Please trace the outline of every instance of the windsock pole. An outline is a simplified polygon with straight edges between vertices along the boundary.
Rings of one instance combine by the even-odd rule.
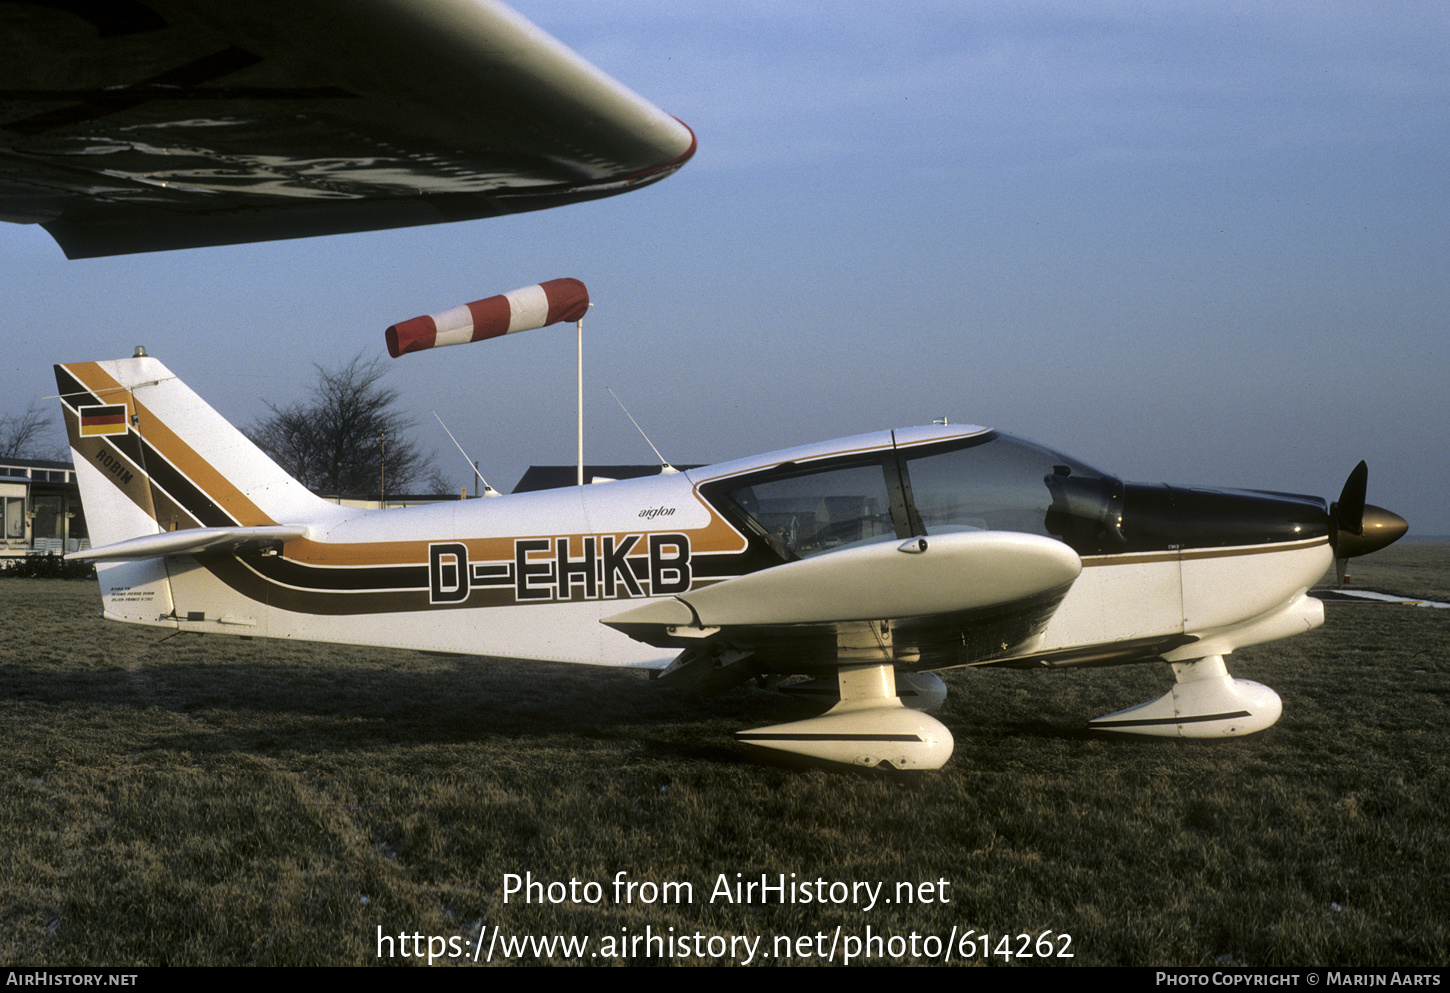
[[[577,411],[578,433],[578,458],[577,485],[584,486],[584,460],[583,437],[584,422],[583,405],[582,339],[582,316],[576,323],[577,359]]]

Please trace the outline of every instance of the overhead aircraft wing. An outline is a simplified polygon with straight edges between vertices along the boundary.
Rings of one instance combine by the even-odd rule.
[[[923,668],[968,664],[1003,655],[1039,635],[1079,574],[1082,560],[1069,546],[1053,539],[1024,533],[983,531],[889,540],[845,548],[755,572],[667,599],[660,599],[605,619],[604,623],[650,645],[686,648],[675,669],[698,662],[713,669],[732,659],[748,659],[758,672],[831,672],[842,664],[891,663]]]
[[[473,219],[545,208],[622,193],[654,182],[676,171],[695,151],[691,130],[620,85],[496,0],[146,0],[0,3],[0,220],[42,225],[72,258],[260,241]]]

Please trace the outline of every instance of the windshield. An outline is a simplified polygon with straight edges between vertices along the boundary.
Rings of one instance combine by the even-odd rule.
[[[998,433],[984,441],[949,448],[903,453],[912,506],[925,535],[974,530],[995,530],[1031,533],[1060,538],[1081,552],[1096,550],[1107,541],[1119,541],[1122,484],[1115,478],[1079,461],[1034,443]]]
[[[1011,436],[992,433],[963,441],[884,451],[869,458],[812,467],[789,464],[736,482],[727,490],[730,500],[783,559],[801,558],[871,541],[982,530],[1022,532],[1059,538],[1082,554],[1115,549],[1121,545],[1122,484],[1116,478],[1052,450]]]

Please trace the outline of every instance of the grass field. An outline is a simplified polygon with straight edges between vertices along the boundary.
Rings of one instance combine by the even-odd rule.
[[[788,937],[794,961],[815,962],[834,939],[895,938],[860,950],[912,952],[923,963],[939,939],[971,930],[969,961],[1000,963],[1045,931],[1054,964],[1445,965],[1450,930],[1450,610],[1394,606],[1330,606],[1326,626],[1305,636],[1238,652],[1230,671],[1272,685],[1284,699],[1284,719],[1259,739],[1196,744],[1089,739],[1087,719],[1162,694],[1171,680],[1165,666],[1060,672],[964,671],[945,674],[953,693],[940,717],[956,734],[956,755],[942,772],[896,776],[792,769],[762,763],[730,737],[734,730],[803,715],[796,703],[753,688],[706,700],[658,689],[636,674],[559,665],[163,634],[99,621],[95,583],[1,580],[0,727],[4,744],[0,809],[0,961],[15,964],[368,964],[378,962],[379,932],[393,937],[391,962],[417,964],[427,945],[397,935],[455,936],[470,961],[478,934],[589,936],[582,960],[601,964],[614,952],[686,962],[745,960],[745,945],[717,960],[620,940],[650,935],[758,937],[754,961],[781,965]],[[740,879],[883,883],[931,883],[914,904],[710,902],[717,880]],[[1356,585],[1450,601],[1450,544],[1405,542],[1356,564]],[[599,904],[504,901],[505,874],[604,884]],[[653,902],[613,903],[611,883],[620,871],[636,883],[691,883],[692,902]],[[514,961],[568,960],[522,949]]]

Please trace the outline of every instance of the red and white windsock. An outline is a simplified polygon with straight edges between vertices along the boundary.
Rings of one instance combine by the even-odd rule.
[[[466,343],[542,327],[559,322],[581,320],[589,306],[588,290],[580,280],[569,278],[551,280],[453,308],[437,314],[418,317],[390,326],[385,333],[389,354],[396,359],[403,354],[442,346]]]

